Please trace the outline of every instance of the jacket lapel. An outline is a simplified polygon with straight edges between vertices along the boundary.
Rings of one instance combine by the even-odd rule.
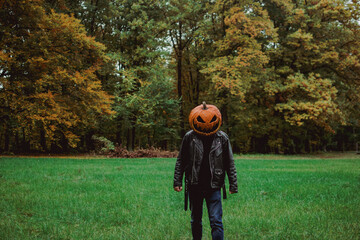
[[[202,142],[195,133],[194,138],[195,136],[194,140],[195,146],[202,154],[203,152],[203,146]]]
[[[219,134],[220,133],[216,132],[215,135],[214,139],[212,143],[211,150],[210,148],[210,153],[211,153],[220,147],[221,145]]]

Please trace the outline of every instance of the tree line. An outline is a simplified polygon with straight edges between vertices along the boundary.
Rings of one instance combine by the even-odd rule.
[[[92,151],[99,139],[123,146],[130,150],[153,147],[169,150],[177,149],[182,136],[189,128],[188,113],[203,101],[219,106],[223,119],[222,129],[228,133],[235,152],[284,153],[288,154],[334,150],[353,150],[360,139],[360,27],[359,23],[360,7],[356,0],[225,0],[4,0],[0,4],[0,153],[47,152],[65,153]]]

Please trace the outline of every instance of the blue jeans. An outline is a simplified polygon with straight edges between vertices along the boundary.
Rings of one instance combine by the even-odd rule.
[[[191,224],[193,239],[196,240],[200,240],[202,237],[202,224],[203,204],[203,200],[205,199],[208,211],[211,229],[212,239],[215,240],[224,240],[224,234],[222,220],[221,189],[216,189],[202,190],[198,188],[191,187],[189,192],[191,215]]]

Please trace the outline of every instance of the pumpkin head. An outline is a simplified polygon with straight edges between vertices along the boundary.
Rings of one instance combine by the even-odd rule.
[[[221,114],[219,110],[216,106],[212,105],[208,105],[204,102],[200,105],[194,108],[190,113],[189,118],[189,122],[192,129],[197,133],[202,135],[209,136],[217,132],[219,129],[221,125],[222,117],[221,119]]]

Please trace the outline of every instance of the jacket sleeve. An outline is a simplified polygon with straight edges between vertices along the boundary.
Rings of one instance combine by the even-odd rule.
[[[237,173],[234,161],[233,154],[230,142],[230,140],[226,137],[224,149],[225,149],[225,159],[226,165],[225,163],[226,169],[225,168],[226,171],[228,176],[230,187],[230,191],[236,193],[238,192],[237,175]]]
[[[174,176],[174,180],[173,185],[174,187],[181,186],[182,186],[182,182],[183,176],[188,160],[188,148],[189,150],[188,141],[188,137],[186,134],[183,138],[180,149],[175,166]]]

